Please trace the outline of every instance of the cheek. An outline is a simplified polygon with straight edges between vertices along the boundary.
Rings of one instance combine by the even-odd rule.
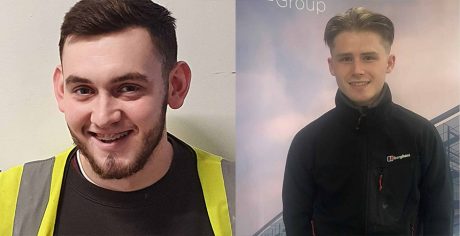
[[[90,122],[90,113],[86,106],[82,106],[81,104],[76,104],[71,102],[67,102],[65,105],[65,112],[64,112],[66,123],[71,127],[73,131],[77,132],[81,129],[80,128],[84,126]]]
[[[348,79],[346,79],[353,75],[351,75],[346,71],[348,70],[337,70],[336,73],[335,77],[336,77],[337,82],[341,84],[345,84]]]
[[[385,63],[383,62],[381,63],[374,68],[372,69],[381,75],[383,75],[387,73],[388,69],[388,65]]]
[[[124,107],[124,112],[132,122],[137,123],[140,125],[146,125],[150,126],[155,124],[161,116],[162,112],[162,101],[159,101],[151,99],[145,99],[140,101],[136,101],[135,103],[127,104]]]
[[[78,135],[82,129],[85,123],[81,118],[81,117],[71,112],[66,112],[65,115],[65,119],[68,126],[72,131],[74,133]]]
[[[339,79],[344,79],[346,77],[350,75],[348,74],[352,74],[352,71],[350,67],[345,65],[340,65],[342,66],[336,66],[335,70],[336,76],[337,77],[341,78]]]

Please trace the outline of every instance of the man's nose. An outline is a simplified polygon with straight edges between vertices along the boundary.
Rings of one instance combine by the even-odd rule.
[[[355,60],[353,64],[353,73],[356,75],[362,75],[364,74],[364,70],[363,63],[359,60]]]
[[[121,117],[121,111],[118,105],[117,99],[109,95],[100,95],[94,102],[91,117],[91,122],[96,125],[100,128],[107,128],[116,123],[120,121]]]

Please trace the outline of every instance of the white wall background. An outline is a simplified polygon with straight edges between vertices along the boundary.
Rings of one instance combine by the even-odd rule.
[[[35,0],[31,1],[19,0],[2,0],[0,11],[0,126],[0,169],[4,170],[15,165],[38,159],[48,158],[70,146],[72,142],[62,114],[58,111],[52,89],[52,73],[59,60],[58,47],[59,31],[64,15],[77,0]],[[178,110],[168,110],[167,125],[169,131],[190,144],[223,156],[234,161],[235,131],[235,6],[234,0],[196,0],[192,1],[162,0],[156,2],[167,7],[177,19],[178,59],[187,61],[192,69],[192,85],[184,106]]]

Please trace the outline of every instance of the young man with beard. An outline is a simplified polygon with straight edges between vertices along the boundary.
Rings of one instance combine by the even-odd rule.
[[[60,110],[64,113],[69,130],[76,146],[50,159],[29,163],[0,173],[0,235],[228,235],[232,235],[229,206],[233,206],[230,188],[231,165],[220,158],[190,146],[165,131],[165,116],[167,106],[176,109],[182,106],[190,85],[191,73],[189,66],[184,61],[177,61],[177,47],[175,31],[175,20],[167,9],[148,0],[131,1],[125,0],[82,0],[73,6],[64,18],[59,45],[61,63],[55,70],[53,79],[55,96]]]
[[[286,165],[283,189],[283,217],[288,235],[452,235],[452,189],[448,161],[445,155],[441,140],[434,126],[426,119],[392,102],[390,90],[385,81],[386,74],[391,72],[395,64],[395,56],[390,52],[394,36],[393,23],[386,16],[361,8],[352,8],[347,11],[330,19],[326,26],[324,37],[332,55],[328,60],[330,72],[336,79],[339,88],[336,95],[336,107],[308,125],[297,134],[291,144]]]

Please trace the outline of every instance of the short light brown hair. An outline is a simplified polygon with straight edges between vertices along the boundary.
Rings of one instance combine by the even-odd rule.
[[[394,26],[391,20],[387,17],[381,14],[373,12],[365,8],[361,7],[355,7],[347,10],[345,13],[339,14],[333,17],[327,22],[324,34],[324,41],[331,50],[334,46],[334,41],[337,35],[345,31],[370,31],[378,34],[382,39],[385,47],[387,51],[389,51],[393,42],[394,36]]]

